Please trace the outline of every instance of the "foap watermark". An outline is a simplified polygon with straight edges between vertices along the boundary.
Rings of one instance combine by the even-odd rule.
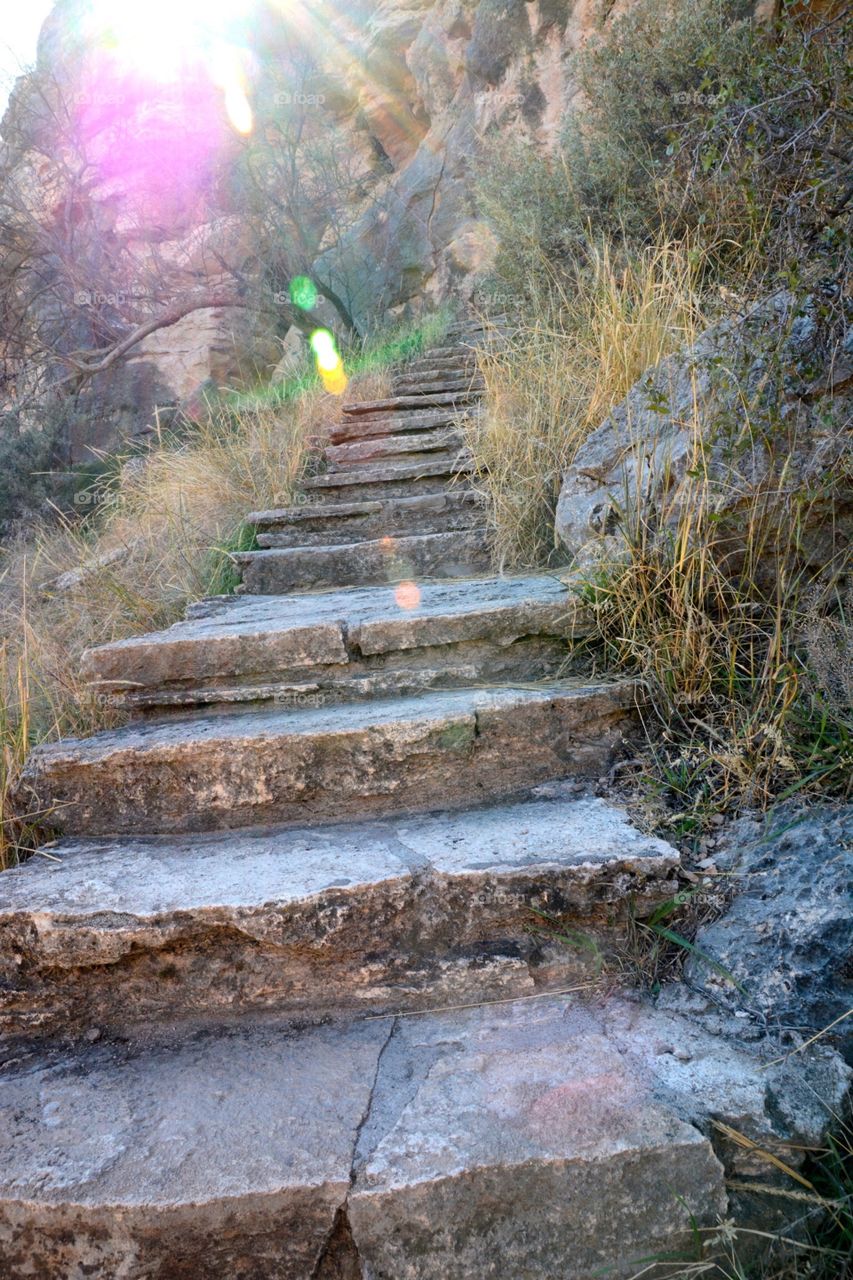
[[[122,693],[118,692],[98,692],[94,694],[94,702],[99,708],[106,709],[124,709],[125,705]]]
[[[85,108],[90,107],[99,108],[121,106],[128,100],[125,94],[116,90],[94,89],[88,89],[77,92],[72,99],[72,106],[79,108]]]
[[[726,99],[725,92],[712,93],[695,90],[679,91],[673,94],[673,100],[676,105],[709,108],[722,105]]]
[[[329,700],[329,695],[321,691],[315,691],[311,692],[294,690],[277,690],[273,696],[273,700],[276,705],[304,708],[318,708],[324,706]]]
[[[73,502],[76,507],[81,508],[93,508],[104,503],[108,500],[108,495],[104,492],[97,490],[87,489],[78,492],[74,494]]]
[[[82,308],[107,306],[116,307],[123,307],[134,301],[146,296],[144,290],[132,286],[129,290],[122,290],[106,292],[86,289],[77,290],[74,295],[74,304]]]
[[[285,90],[280,90],[274,96],[274,103],[276,107],[296,106],[307,107],[319,107],[324,105],[327,97],[321,93],[292,92]]]

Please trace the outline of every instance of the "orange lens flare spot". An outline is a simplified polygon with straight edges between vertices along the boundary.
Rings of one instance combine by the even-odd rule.
[[[411,581],[404,581],[399,584],[395,591],[395,600],[399,608],[405,610],[410,610],[418,607],[421,599],[421,593],[419,588],[415,582]]]
[[[395,541],[391,536],[385,535],[380,540],[380,546],[384,552],[389,553],[394,551]]]
[[[325,372],[321,370],[320,373],[324,388],[328,393],[338,396],[343,395],[346,390],[348,383],[348,379],[341,364],[336,369],[330,372]]]

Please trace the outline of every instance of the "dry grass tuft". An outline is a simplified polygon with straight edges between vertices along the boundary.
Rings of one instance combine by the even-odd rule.
[[[762,807],[809,788],[845,796],[853,779],[853,717],[849,701],[850,627],[842,612],[831,613],[814,596],[814,580],[821,570],[799,563],[800,525],[810,522],[807,503],[792,509],[783,474],[772,484],[744,489],[738,500],[736,528],[720,523],[697,429],[695,441],[697,463],[677,495],[677,515],[667,527],[667,512],[642,509],[626,513],[625,557],[606,565],[580,589],[596,614],[606,665],[638,672],[648,691],[650,783],[668,797],[673,829],[684,835],[700,829],[711,814],[744,806]],[[834,566],[822,567],[828,577]]]
[[[0,682],[3,700],[0,720],[0,868],[13,864],[32,844],[34,815],[12,815],[8,797],[29,750],[35,742],[92,732],[116,722],[119,716],[107,696],[94,694],[79,678],[79,661],[84,649],[175,622],[189,601],[231,589],[229,552],[250,543],[243,519],[253,509],[288,503],[310,458],[311,447],[337,408],[326,395],[307,391],[281,408],[256,404],[235,414],[223,409],[178,437],[160,437],[148,454],[122,461],[90,491],[92,514],[83,522],[65,522],[40,530],[33,540],[2,549],[0,564]]]
[[[479,359],[485,382],[485,414],[465,424],[482,491],[488,496],[494,524],[497,566],[506,570],[542,566],[553,552],[554,515],[562,474],[585,439],[649,366],[692,340],[700,325],[695,284],[699,267],[686,246],[662,243],[623,263],[607,245],[590,249],[586,266],[577,270],[573,284],[557,283],[537,314],[520,324],[507,340],[487,347]]]

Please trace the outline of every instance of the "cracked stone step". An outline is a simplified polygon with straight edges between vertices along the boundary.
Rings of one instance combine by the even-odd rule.
[[[302,489],[310,497],[318,493],[325,499],[332,498],[341,501],[353,501],[412,496],[420,494],[445,492],[449,481],[470,474],[474,465],[466,455],[454,459],[444,456],[436,460],[407,463],[375,463],[350,472],[326,472],[306,478],[302,483]]]
[[[256,526],[258,545],[262,548],[339,544],[346,542],[380,537],[467,529],[483,524],[487,504],[481,495],[471,490],[450,489],[443,493],[351,503],[325,504],[308,504],[266,512],[255,512],[246,517],[246,523]]]
[[[425,455],[436,450],[452,449],[458,452],[464,445],[464,437],[458,428],[450,427],[418,432],[411,432],[399,435],[389,435],[327,446],[324,451],[327,462],[336,468],[346,464],[372,462],[381,459],[403,457],[407,454],[417,453]]]
[[[476,527],[457,531],[384,538],[338,545],[294,547],[235,553],[232,558],[241,576],[243,592],[251,594],[277,594],[297,590],[308,590],[358,584],[398,582],[418,577],[451,578],[472,577],[489,569],[491,560],[491,535],[489,530]]]
[[[589,632],[592,620],[563,582],[546,575],[525,577],[422,582],[411,590],[362,588],[311,595],[226,597],[195,606],[186,620],[160,632],[149,633],[90,650],[82,658],[82,673],[105,697],[134,711],[263,700],[310,705],[331,698],[354,698],[428,687],[549,678],[565,666],[569,640]]]
[[[0,1272],[10,1280],[26,1277],[92,1277],[96,1280],[171,1280],[180,1275],[200,1280],[308,1280],[349,1189],[354,1144],[368,1104],[381,1048],[389,1033],[383,1022],[346,1028],[229,1030],[147,1048],[100,1045],[10,1073],[3,1082],[0,1192]]]
[[[341,410],[344,415],[357,416],[364,414],[388,413],[409,408],[421,408],[427,406],[442,407],[460,405],[464,405],[470,400],[478,398],[481,393],[476,390],[470,391],[463,390],[459,391],[411,395],[397,395],[374,401],[361,401],[343,405]]]
[[[360,418],[346,419],[332,425],[329,430],[328,439],[333,444],[357,441],[370,438],[401,434],[409,431],[417,432],[457,426],[461,414],[460,410],[452,408],[448,410],[410,410],[393,414],[366,415]],[[466,417],[478,411],[477,403],[465,408],[464,413]]]
[[[74,835],[161,834],[236,828],[258,824],[327,821],[468,806],[507,796],[531,786],[572,775],[595,774],[608,767],[614,750],[631,722],[637,695],[636,682],[563,680],[528,688],[500,687],[430,692],[414,697],[214,715],[192,719],[171,718],[138,722],[85,739],[40,745],[30,755],[14,797],[19,812],[44,814],[43,822],[57,832]]]
[[[694,1229],[713,1228],[730,1213],[725,1174],[768,1182],[768,1165],[726,1146],[714,1122],[729,1123],[794,1168],[802,1162],[802,1146],[817,1145],[828,1113],[842,1109],[844,1082],[818,1049],[770,1067],[743,1047],[706,1034],[685,1019],[615,995],[597,1005],[549,995],[495,1007],[317,1026],[244,1022],[240,1027],[69,1048],[7,1065],[0,1096],[0,1269],[11,1280],[70,1275],[129,1280],[306,1280],[313,1276],[348,1276],[366,1280],[587,1280],[600,1273],[622,1280],[648,1269],[648,1255],[690,1253]]]
[[[695,1231],[715,1228],[732,1212],[725,1176],[765,1183],[769,1163],[722,1139],[716,1124],[728,1124],[794,1169],[803,1163],[802,1144],[817,1141],[823,1124],[843,1097],[845,1069],[838,1058],[769,1066],[754,1054],[641,1002],[614,995],[591,1006],[552,997],[459,1013],[399,1019],[383,1052],[369,1111],[357,1141],[354,1183],[345,1209],[359,1275],[374,1280],[555,1280],[650,1277],[650,1257],[695,1259]],[[671,1260],[661,1274],[675,1275]]]
[[[622,941],[628,912],[640,919],[677,890],[678,853],[664,841],[640,835],[622,812],[598,799],[567,799],[546,789],[523,802],[374,823],[182,838],[70,842],[53,846],[50,862],[35,859],[0,878],[0,1034],[8,1036],[119,1034],[153,1023],[219,1021],[247,1011],[318,1017],[337,1011],[388,1012],[518,996],[594,978],[606,950]],[[583,948],[547,943],[531,928],[541,921],[530,908],[548,912],[584,936]]]

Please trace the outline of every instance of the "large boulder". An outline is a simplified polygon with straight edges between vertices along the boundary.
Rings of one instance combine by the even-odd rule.
[[[759,499],[771,522],[766,563],[773,564],[775,550],[789,552],[795,536],[801,565],[826,567],[853,533],[850,432],[853,415],[853,306],[831,286],[800,301],[782,291],[741,314],[724,318],[689,347],[648,370],[581,448],[564,476],[556,514],[556,537],[576,564],[586,571],[623,555],[637,525],[666,535],[700,513],[715,523],[717,547],[734,566],[743,547],[742,520]]]

